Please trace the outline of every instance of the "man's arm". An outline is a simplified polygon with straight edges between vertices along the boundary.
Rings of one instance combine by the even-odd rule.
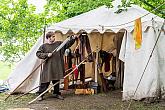
[[[41,59],[45,59],[51,56],[49,53],[45,53],[44,50],[44,45],[41,45],[37,52],[36,51],[36,56]]]
[[[75,40],[77,37],[78,36],[72,36],[74,35],[70,36],[70,40],[67,44],[66,42],[65,49],[66,49],[70,47],[74,44]]]

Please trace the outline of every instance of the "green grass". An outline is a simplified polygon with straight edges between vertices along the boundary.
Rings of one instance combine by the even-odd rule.
[[[9,63],[0,61],[0,80],[4,80],[7,79],[7,78],[10,73],[12,69],[13,68],[9,66]]]

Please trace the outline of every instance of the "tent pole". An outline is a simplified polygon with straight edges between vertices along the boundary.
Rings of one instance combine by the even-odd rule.
[[[116,50],[116,55],[115,64],[116,78],[116,83],[115,83],[117,88],[120,88],[120,76],[119,71],[120,63],[118,58],[119,54],[119,52],[118,54],[119,50],[118,41],[119,40],[118,36],[119,38],[118,33],[116,33],[114,37],[115,41],[114,39],[114,43]]]
[[[95,66],[95,83],[99,82],[97,80],[98,75],[97,77],[98,71],[98,44],[96,47],[96,53]]]
[[[4,100],[5,102],[15,91],[16,90],[29,78],[32,74],[34,72],[48,59],[44,60],[43,62],[40,62],[42,63],[38,65],[26,78],[13,90]]]
[[[38,88],[40,86],[38,86],[34,88],[27,92],[26,92],[23,94],[19,96],[14,99],[15,100],[25,95]]]
[[[146,65],[142,74],[139,81],[134,93],[133,96],[134,97],[140,84],[145,72],[147,68],[153,53],[156,47],[158,41],[160,37],[162,30],[164,30],[165,20],[164,21],[163,25],[162,23],[161,29],[159,33],[153,48],[150,55]],[[129,104],[126,110],[130,110],[129,109],[131,105],[133,100],[131,99]]]

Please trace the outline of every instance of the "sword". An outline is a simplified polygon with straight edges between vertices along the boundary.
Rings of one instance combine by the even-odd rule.
[[[65,40],[64,40],[62,44],[60,44],[56,51],[58,51],[62,48],[63,48],[65,44],[69,41],[70,41],[70,37],[69,37]],[[53,50],[52,54],[54,52]]]
[[[62,44],[58,47],[56,51],[58,51],[62,48],[63,48],[65,44],[69,41],[70,41],[70,37],[69,37],[65,40],[64,40]],[[76,35],[72,35],[71,38],[74,39],[76,38]]]

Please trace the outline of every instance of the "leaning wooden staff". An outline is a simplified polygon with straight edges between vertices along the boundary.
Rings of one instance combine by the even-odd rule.
[[[31,92],[41,86],[38,86],[26,92],[15,98],[14,99],[14,100],[18,99],[23,96]],[[73,68],[70,68],[66,70],[65,73],[71,70]],[[77,48],[78,47],[80,43],[75,47]],[[74,52],[75,54],[75,51]],[[44,63],[44,62],[43,61],[43,63]],[[33,72],[32,71],[32,73],[33,73]]]
[[[59,81],[54,84],[50,86],[49,87],[49,88],[42,93],[34,99],[31,101],[27,103],[30,104],[37,100],[37,99],[43,95],[47,92],[53,87],[59,83],[61,82]],[[79,63],[76,68],[75,68],[70,72],[66,75],[65,74],[64,79],[70,75],[82,64],[86,61],[90,54],[91,56],[92,53],[93,52],[89,53],[87,57],[83,58],[85,59]]]
[[[13,99],[14,100],[18,99],[23,96],[31,92],[41,86],[38,86],[24,93]],[[66,72],[67,72],[71,70],[73,68],[70,68],[65,71]]]
[[[30,73],[17,87],[3,100],[6,101],[11,95],[12,94],[26,81],[37,69],[38,69],[48,58],[44,60]],[[69,36],[64,42],[52,51],[52,53],[59,51],[70,39]],[[36,89],[35,87],[33,90]],[[30,92],[31,92],[31,91],[30,90]]]
[[[40,86],[38,86],[32,89],[27,92],[26,92],[23,94],[13,99],[15,100],[25,95],[38,88]],[[87,59],[84,59],[80,64],[69,73],[65,76],[63,77],[65,78],[75,71],[75,69],[76,69],[83,63],[85,63],[83,62]],[[69,68],[69,69],[64,72],[66,72],[72,69],[73,68]],[[56,85],[56,84],[49,89],[49,90]],[[59,83],[58,81],[57,85]],[[38,96],[37,100],[39,98]]]

